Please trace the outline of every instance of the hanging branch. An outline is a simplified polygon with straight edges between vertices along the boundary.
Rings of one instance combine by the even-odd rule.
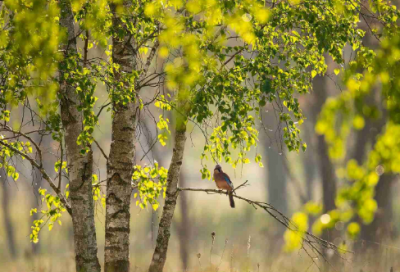
[[[310,258],[322,257],[326,263],[328,261],[320,248],[327,250],[332,250],[336,253],[340,255],[340,253],[353,253],[350,251],[338,248],[336,245],[317,236],[305,230],[302,243],[302,248]],[[266,212],[273,218],[287,229],[291,231],[297,232],[299,231],[297,225],[293,222],[286,216],[277,209],[271,205],[265,202],[256,201],[243,197],[234,194],[233,197],[248,203],[256,209],[261,208]],[[204,192],[208,194],[226,194],[226,191],[214,189],[187,188],[178,188],[178,191]],[[248,185],[247,181],[237,187],[233,190],[235,191]],[[308,245],[311,249],[317,256],[311,256],[306,247]]]

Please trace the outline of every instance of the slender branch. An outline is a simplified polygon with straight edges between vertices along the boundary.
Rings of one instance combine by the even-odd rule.
[[[40,147],[36,144],[36,143],[31,137],[27,135],[29,133],[23,133],[19,131],[16,131],[10,128],[9,126],[5,125],[4,127],[3,125],[4,131],[6,131],[11,132],[15,134],[20,135],[30,141],[35,147],[37,151],[39,156],[40,166],[41,168],[42,166],[42,155]],[[33,132],[28,132],[31,133]]]
[[[234,53],[228,60],[226,60],[221,68],[225,66],[237,55],[241,53],[243,53],[241,52],[245,49],[243,46],[243,48]]]
[[[32,166],[36,167],[41,173],[43,178],[44,179],[48,182],[50,186],[54,191],[57,195],[69,214],[72,215],[72,212],[71,207],[67,200],[61,192],[59,188],[56,186],[54,182],[47,173],[44,168],[40,165],[33,159],[25,153],[19,150],[7,143],[6,143],[2,140],[0,140],[0,145],[4,146],[26,159],[30,162]]]
[[[94,139],[93,139],[96,145],[99,149],[106,160],[107,161],[108,161],[108,157],[97,141]]]
[[[84,57],[83,64],[85,68],[87,63],[88,52],[89,36],[89,30],[86,30],[86,35],[84,41]]]
[[[63,151],[62,140],[60,143],[61,155],[60,160],[61,162],[59,170],[59,172],[60,170],[58,179],[58,184],[57,188],[60,189],[61,185],[62,178],[62,174],[63,158]]]
[[[159,47],[159,40],[157,39],[154,44],[152,48],[146,61],[145,65],[143,69],[142,75],[144,78],[147,74],[149,68],[154,57],[158,47]]]
[[[235,193],[235,191],[243,187],[245,187],[249,185],[248,183],[247,185],[248,181],[247,179],[246,181],[235,188],[234,187],[233,193]]]
[[[236,195],[232,196],[236,198],[246,202],[254,207],[255,209],[260,208],[264,210],[272,217],[282,225],[286,228],[292,231],[298,232],[298,228],[296,224],[274,207],[269,204],[264,202],[256,201]],[[309,245],[313,251],[317,252],[322,257],[324,257],[322,252],[317,248],[320,246],[327,249],[331,249],[336,252],[349,253],[353,252],[341,249],[340,249],[334,244],[321,238],[305,230],[302,245],[303,249],[305,245]],[[179,191],[204,192],[208,194],[226,194],[226,192],[222,190],[212,189],[188,188],[178,188]],[[248,181],[238,186],[234,191],[246,185]],[[326,263],[328,261],[325,259]]]
[[[104,108],[105,108],[112,104],[112,102],[108,102],[110,103],[105,104],[102,106],[101,107],[97,115],[97,117],[99,117]]]

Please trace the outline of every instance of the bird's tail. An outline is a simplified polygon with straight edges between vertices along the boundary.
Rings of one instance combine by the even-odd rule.
[[[229,192],[229,196],[230,204],[231,208],[235,208],[235,204],[233,196],[233,193],[231,192]]]

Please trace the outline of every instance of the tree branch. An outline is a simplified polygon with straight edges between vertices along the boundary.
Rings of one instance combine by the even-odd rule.
[[[297,225],[273,206],[269,204],[264,202],[256,201],[236,195],[233,195],[233,197],[246,202],[255,208],[255,209],[260,208],[267,212],[268,214],[282,225],[287,229],[295,232],[299,232]],[[305,246],[307,245],[315,252],[319,255],[327,262],[328,262],[323,254],[318,247],[334,250],[335,253],[353,253],[349,251],[338,248],[335,244],[320,238],[309,232],[305,231],[303,236],[302,247],[306,252]],[[226,194],[226,192],[222,190],[211,189],[189,188],[178,188],[178,191],[204,192],[208,194]],[[235,191],[241,187],[244,187],[247,181],[236,188],[233,190]]]
[[[69,214],[72,215],[72,211],[70,205],[67,200],[61,192],[59,188],[56,186],[54,182],[47,173],[44,168],[40,165],[33,159],[25,153],[19,150],[7,143],[6,143],[2,140],[0,140],[0,145],[4,146],[26,159],[30,162],[32,166],[36,167],[41,173],[43,178],[48,182],[50,186],[54,191],[57,195]]]
[[[99,144],[94,138],[93,141],[94,141],[96,145],[99,149],[101,152],[103,156],[106,160],[107,162],[109,160],[108,157],[104,151]]]
[[[15,134],[19,135],[25,138],[30,141],[30,143],[34,145],[37,151],[39,156],[40,164],[39,166],[42,167],[42,163],[43,163],[42,159],[42,155],[41,150],[38,145],[32,138],[27,135],[28,134],[33,133],[31,132],[27,133],[23,133],[19,131],[16,131],[10,128],[9,126],[5,125],[2,127],[5,128],[0,130],[1,131],[7,131],[12,133]]]

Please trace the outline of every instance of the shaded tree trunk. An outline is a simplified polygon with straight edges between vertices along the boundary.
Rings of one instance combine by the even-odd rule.
[[[135,149],[135,136],[137,120],[136,115],[137,106],[135,102],[135,97],[131,97],[131,101],[124,105],[119,101],[113,101],[112,140],[107,168],[106,218],[105,231],[105,272],[128,272],[130,264],[129,259],[129,247],[130,243],[129,239],[130,229],[130,208],[132,188],[131,182],[134,165]],[[117,35],[113,35],[112,41],[113,45],[112,54],[113,62],[120,66],[119,70],[114,70],[114,76],[116,81],[123,81],[123,74],[130,75],[135,67],[134,63],[133,48],[129,41],[130,36],[125,34],[121,40]],[[125,32],[126,30],[123,22],[116,10],[115,4],[110,5],[113,16],[112,22],[114,30]],[[124,83],[124,88],[129,88],[128,83]],[[123,1],[126,6],[128,1]]]
[[[315,166],[317,163],[315,160],[314,154],[316,153],[314,143],[315,134],[313,129],[315,125],[315,121],[313,119],[311,127],[307,128],[304,128],[304,139],[308,146],[306,151],[302,154],[303,160],[304,175],[306,187],[306,196],[308,201],[313,200],[314,182],[317,175],[317,170]]]
[[[170,229],[172,221],[179,192],[178,189],[178,184],[186,140],[186,120],[181,123],[177,122],[175,131],[175,140],[172,158],[171,161],[168,172],[167,183],[167,189],[165,203],[163,209],[162,216],[160,221],[157,239],[156,246],[149,269],[150,272],[162,272],[166,261],[168,246],[170,235]]]
[[[323,211],[325,213],[336,208],[335,200],[337,189],[335,170],[334,166],[330,159],[328,150],[328,146],[325,140],[323,135],[317,135],[317,146],[316,148],[318,156],[320,177],[322,181],[323,205],[324,206]],[[318,115],[322,107],[328,96],[327,91],[327,86],[326,79],[318,75],[314,80],[313,85],[315,101],[314,114],[315,116]],[[337,231],[334,229],[330,230],[323,231],[322,238],[329,241],[333,241],[337,236]]]
[[[287,203],[287,181],[283,159],[284,161],[285,157],[283,154],[284,150],[281,150],[281,146],[279,144],[280,139],[273,138],[269,140],[273,142],[264,141],[264,155],[267,159],[267,169],[268,181],[267,186],[268,202],[275,207],[277,207],[282,213],[286,214],[288,210]],[[269,114],[264,114],[264,120],[266,121],[268,128],[277,128],[277,123],[276,116],[271,113]]]
[[[281,152],[277,151],[274,148],[266,149],[268,172],[268,202],[275,207],[277,207],[283,214],[287,214],[288,210],[287,199],[287,181],[283,161],[281,160],[285,159]],[[281,155],[278,154],[281,153]]]
[[[389,173],[385,173],[380,176],[379,181],[375,189],[375,194],[374,198],[377,203],[378,209],[371,224],[363,226],[361,232],[360,239],[366,242],[358,246],[358,250],[360,253],[366,250],[372,251],[371,253],[375,255],[381,246],[370,242],[386,243],[394,239],[395,233],[393,223],[393,208],[392,204],[393,196],[392,188],[395,180],[395,175]],[[379,135],[384,131],[387,118],[387,113],[383,106],[383,101],[378,101],[377,104],[383,114],[382,118],[375,125],[371,125],[371,121],[367,123],[368,130],[366,132],[372,140],[371,146],[374,146]],[[364,154],[368,151],[365,147]],[[362,163],[361,159],[360,163]]]
[[[361,235],[361,239],[366,241],[367,248],[371,249],[376,250],[380,249],[380,245],[374,244],[369,242],[386,243],[392,239],[394,235],[393,214],[392,201],[393,197],[392,186],[394,182],[394,175],[390,174],[383,174],[380,178],[378,183],[375,189],[375,199],[378,205],[378,209],[372,222],[372,223],[363,227]]]
[[[0,179],[2,190],[2,203],[1,201],[2,208],[4,227],[7,241],[7,245],[10,255],[11,259],[15,259],[17,255],[16,248],[13,224],[10,215],[10,205],[9,207],[10,199],[9,190],[7,182],[7,174],[3,167],[0,170]]]
[[[80,153],[82,146],[77,145],[77,140],[83,128],[82,117],[82,113],[78,111],[79,102],[79,98],[74,87],[70,86],[65,82],[63,72],[64,62],[60,66],[60,91],[61,97],[60,101],[62,122],[65,133],[65,142],[68,171],[70,182],[70,195],[72,214],[72,220],[74,232],[75,259],[76,261],[76,271],[83,272],[100,272],[101,268],[97,256],[97,249],[96,232],[94,218],[94,206],[92,192],[92,174],[93,160],[91,148],[85,155]],[[69,1],[60,1],[61,9],[61,16],[60,23],[68,32],[68,44],[63,45],[66,58],[77,54],[77,49],[74,28],[74,19]]]

